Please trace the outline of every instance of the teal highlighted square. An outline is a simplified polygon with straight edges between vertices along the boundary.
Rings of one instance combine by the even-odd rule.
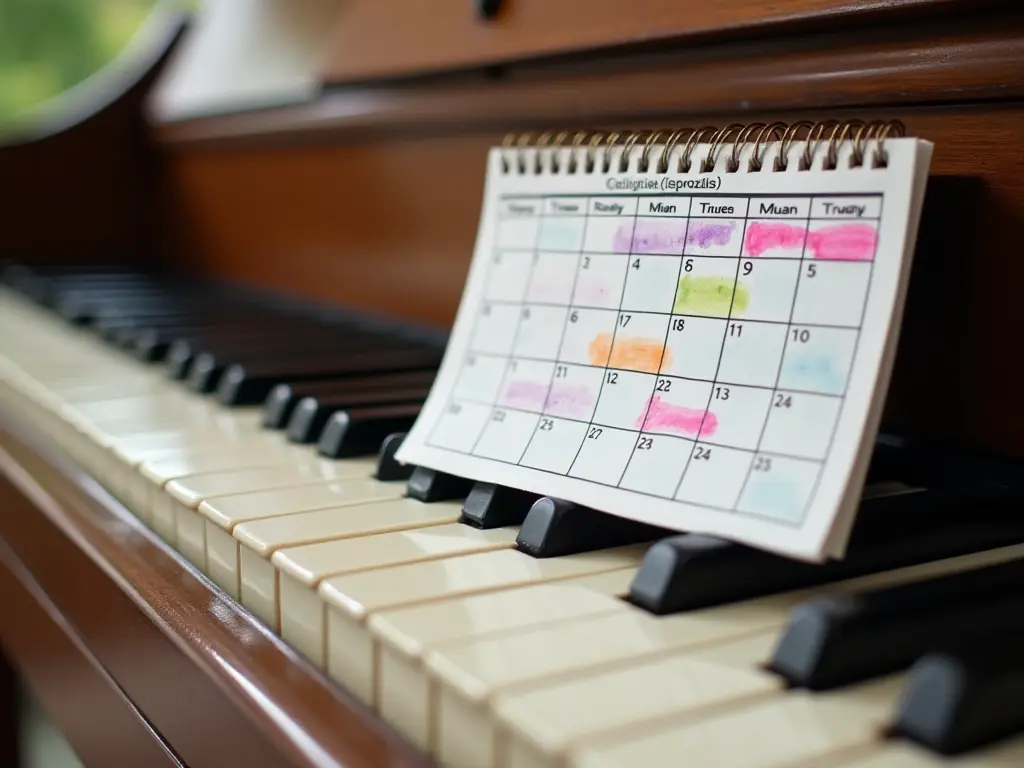
[[[857,331],[852,329],[793,325],[788,330],[786,344],[777,387],[781,389],[835,395],[844,395],[856,347]]]
[[[810,498],[817,481],[820,465],[816,462],[781,457],[762,453],[754,457],[749,476],[737,505],[737,510],[791,524],[801,524],[805,516]]]

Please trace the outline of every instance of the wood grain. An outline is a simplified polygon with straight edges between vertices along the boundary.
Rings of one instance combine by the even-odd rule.
[[[335,83],[372,78],[416,75],[586,50],[671,40],[692,44],[698,38],[726,33],[765,36],[789,28],[834,28],[840,24],[872,23],[883,24],[912,15],[917,18],[937,13],[989,5],[955,0],[797,0],[718,0],[714,2],[681,2],[677,0],[559,0],[507,0],[494,21],[481,21],[474,13],[474,5],[466,0],[435,0],[429,3],[410,3],[399,0],[355,0],[347,3],[338,23],[337,36],[324,71],[326,81]]]
[[[375,718],[301,660],[240,607],[215,588],[84,475],[51,450],[21,436],[9,413],[0,411],[0,541],[12,551],[64,622],[73,628],[96,660],[187,766],[336,766],[373,768],[426,765]],[[56,647],[54,660],[78,672],[59,684],[73,684],[82,671],[81,662],[65,650]],[[13,637],[16,630],[8,620],[0,623],[0,638]],[[82,712],[74,725],[91,728],[88,712]],[[64,689],[64,695],[81,696],[84,692]],[[87,735],[70,733],[72,743]]]

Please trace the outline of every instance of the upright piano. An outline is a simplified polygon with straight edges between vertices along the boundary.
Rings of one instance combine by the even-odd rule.
[[[1024,764],[1022,609],[1024,413],[1016,369],[1024,261],[1024,14],[1018,3],[956,0],[724,0],[714,3],[439,0],[421,5],[354,0],[337,6],[319,35],[313,86],[303,99],[174,116],[157,106],[194,30],[185,16],[162,12],[88,105],[0,143],[2,292],[0,305],[0,621],[5,703],[21,683],[38,699],[86,765],[111,766],[667,766],[913,768],[950,764],[1007,768]],[[852,120],[897,122],[935,147],[897,362],[849,557],[824,566],[799,563],[712,539],[632,525],[560,502],[394,462],[394,451],[417,415],[441,358],[473,251],[487,149],[520,132],[650,129]],[[6,723],[3,764],[15,764],[17,745]]]

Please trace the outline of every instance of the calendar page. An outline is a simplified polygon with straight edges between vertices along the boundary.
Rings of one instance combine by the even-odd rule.
[[[840,151],[837,170],[821,170],[823,152],[816,153],[811,170],[799,170],[802,141],[790,148],[787,170],[771,170],[779,145],[770,146],[762,171],[728,172],[723,151],[713,172],[641,171],[634,156],[624,170],[584,172],[582,150],[492,150],[475,256],[443,365],[424,409],[398,455],[401,461],[573,501],[605,512],[682,531],[710,533],[807,560],[841,555],[856,511],[891,369],[931,148],[926,141],[886,140],[887,168],[849,167],[849,146]],[[739,164],[746,170],[749,146]]]

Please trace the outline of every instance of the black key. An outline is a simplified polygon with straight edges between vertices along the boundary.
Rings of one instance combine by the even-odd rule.
[[[1024,593],[1024,559],[918,582],[859,594],[815,598],[794,608],[769,667],[795,685],[819,691],[904,669],[927,651],[959,645],[980,631],[1018,632],[1024,625],[1024,614],[992,609],[992,605]]]
[[[378,451],[383,440],[390,434],[410,430],[421,408],[417,405],[399,405],[363,408],[338,412],[332,415],[324,429],[317,444],[317,452],[321,455],[332,458],[341,458],[370,455]]]
[[[426,503],[430,503],[465,498],[473,486],[473,481],[460,477],[424,467],[416,467],[409,479],[407,489],[407,496]]]
[[[897,734],[913,740],[930,749],[945,755],[958,754],[1024,732],[1024,645],[1019,631],[1009,633],[1001,631],[993,634],[977,632],[968,645],[953,652],[931,654],[918,661],[910,671],[893,730]],[[1024,599],[1018,597],[1006,610],[1024,613]]]
[[[399,481],[405,481],[409,479],[416,467],[412,465],[399,463],[396,459],[395,455],[406,437],[406,433],[395,433],[387,436],[382,443],[379,451],[377,468],[374,477],[382,482]]]
[[[297,406],[288,424],[287,433],[289,441],[300,444],[315,443],[328,419],[335,412],[360,407],[409,403],[422,404],[430,390],[422,386],[394,389],[383,387],[343,394],[304,398]]]
[[[222,404],[235,406],[257,404],[263,401],[273,386],[286,380],[300,381],[341,377],[347,375],[362,375],[402,370],[433,368],[440,362],[440,353],[435,349],[405,350],[357,353],[342,355],[333,360],[326,358],[316,363],[290,364],[286,361],[278,364],[232,365],[224,374],[217,391],[217,398]],[[388,431],[400,431],[403,427],[394,427]]]
[[[820,564],[797,561],[710,536],[691,534],[676,536],[654,544],[646,555],[630,589],[629,601],[658,614],[667,614],[813,586],[876,572],[1024,542],[1024,516],[1019,515],[1017,503],[1000,497],[967,502],[961,494],[925,491],[863,500],[852,532],[845,560]]]
[[[502,527],[521,525],[533,505],[541,496],[533,493],[495,484],[478,482],[473,487],[465,501],[460,518],[460,522],[481,529],[492,529]]]
[[[532,505],[522,525],[516,541],[517,549],[536,558],[555,557],[654,540],[670,533],[664,529],[603,513],[562,500],[549,497],[542,497]]]

